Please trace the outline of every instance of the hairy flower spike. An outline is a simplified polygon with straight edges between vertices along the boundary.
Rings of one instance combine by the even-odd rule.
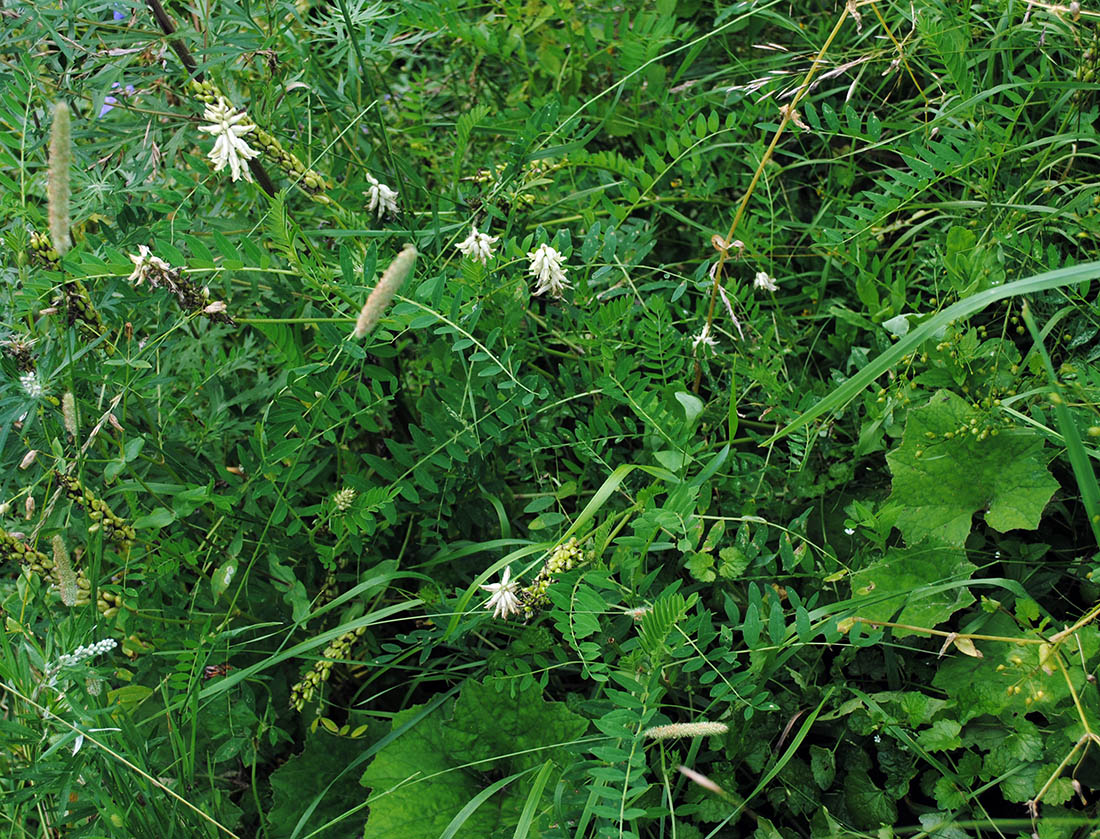
[[[368,193],[369,201],[367,211],[375,213],[377,218],[381,218],[385,215],[390,214],[396,215],[399,210],[397,202],[398,192],[381,183],[368,172],[365,176],[371,185]]]
[[[208,157],[214,164],[214,172],[221,171],[228,164],[230,168],[232,181],[236,181],[241,177],[250,182],[254,179],[246,164],[247,161],[258,156],[259,152],[249,146],[243,136],[255,130],[256,126],[249,121],[244,111],[235,112],[225,100],[219,97],[215,103],[207,106],[204,113],[204,119],[211,124],[199,127],[198,131],[210,134],[215,137],[215,144]]]
[[[52,540],[55,573],[58,583],[58,589],[62,603],[67,606],[72,607],[77,605],[79,592],[77,576],[73,570],[64,540],[61,535],[55,534]]]
[[[542,244],[534,251],[527,254],[530,261],[529,273],[538,279],[537,286],[532,293],[536,296],[549,292],[551,297],[560,299],[564,290],[571,287],[564,273],[564,256],[554,248],[546,244]]]
[[[62,256],[71,245],[70,228],[70,171],[72,160],[70,118],[69,108],[65,102],[59,102],[54,108],[49,154],[48,189],[48,213],[50,229],[50,239],[55,251]]]
[[[470,235],[462,242],[455,246],[461,253],[486,265],[489,258],[493,257],[492,246],[498,241],[499,237],[493,237],[483,233],[479,233],[476,226],[473,226]]]
[[[353,339],[362,339],[374,328],[396,293],[401,287],[413,269],[417,253],[415,246],[407,243],[401,252],[390,264],[369,296],[358,317],[357,322],[352,334]]]
[[[648,738],[657,740],[681,737],[687,737],[712,736],[724,734],[728,731],[728,725],[718,722],[698,722],[694,723],[677,723],[649,728],[643,731],[643,736]]]
[[[62,398],[62,405],[63,423],[67,433],[74,440],[78,433],[77,416],[74,394],[70,391],[66,391]]]

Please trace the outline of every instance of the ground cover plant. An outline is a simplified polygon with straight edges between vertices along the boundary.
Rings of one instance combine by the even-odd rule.
[[[5,242],[0,323],[0,818],[11,837],[755,837],[1096,837],[1100,784],[1100,494],[1094,474],[1100,423],[1098,12],[1076,2],[686,2],[289,0],[196,2],[81,0],[0,7],[0,226]]]

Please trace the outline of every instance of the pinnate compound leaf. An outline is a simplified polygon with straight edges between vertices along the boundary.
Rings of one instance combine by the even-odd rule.
[[[894,480],[890,500],[904,507],[896,523],[910,545],[927,538],[961,547],[970,532],[973,513],[984,510],[986,524],[1002,533],[1014,529],[1037,529],[1043,509],[1059,486],[1046,467],[1042,437],[1025,429],[1007,430],[979,441],[980,434],[957,433],[976,416],[971,405],[951,391],[938,391],[926,405],[909,412],[901,445],[886,456]],[[947,431],[956,436],[944,440]]]
[[[587,720],[567,710],[564,703],[543,701],[540,688],[535,683],[509,694],[508,683],[491,679],[483,683],[466,681],[457,700],[446,702],[380,751],[359,782],[372,789],[370,811],[364,834],[365,839],[420,839],[441,834],[459,811],[485,787],[485,775],[504,776],[545,763],[548,758],[560,763],[566,759],[566,751],[556,745],[579,737],[587,727]],[[472,813],[454,836],[463,839],[493,835],[499,829],[514,830],[527,800],[527,788],[522,784],[507,787]],[[393,725],[395,731],[419,713],[424,706],[415,706],[395,715]]]
[[[850,578],[853,595],[867,597],[867,603],[859,607],[860,616],[872,620],[890,621],[898,609],[904,605],[898,618],[899,623],[932,628],[946,620],[954,613],[974,602],[974,597],[963,586],[929,594],[926,589],[949,581],[969,579],[976,567],[966,559],[963,551],[953,547],[937,545],[918,545],[913,547],[891,549],[883,558],[856,572]],[[903,629],[895,629],[895,636],[900,637],[915,634]]]

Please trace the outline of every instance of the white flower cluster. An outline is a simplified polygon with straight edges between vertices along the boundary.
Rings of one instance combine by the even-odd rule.
[[[510,567],[506,567],[500,583],[480,585],[481,588],[490,592],[491,596],[485,604],[486,609],[492,609],[494,618],[505,617],[521,611],[521,605],[516,593],[516,582],[511,580]]]
[[[139,254],[130,254],[129,258],[136,267],[127,279],[136,286],[140,285],[147,280],[151,287],[159,287],[159,274],[173,271],[172,266],[162,259],[152,254],[149,247],[145,245],[139,245]]]
[[[215,165],[215,171],[221,171],[228,163],[230,167],[232,180],[236,181],[242,176],[248,181],[252,181],[252,174],[244,162],[258,156],[259,152],[248,145],[242,136],[257,128],[254,124],[239,124],[248,117],[244,111],[235,113],[224,99],[219,98],[216,104],[207,106],[203,118],[212,124],[200,127],[198,131],[210,134],[216,138],[215,144],[208,157]]]
[[[352,505],[357,495],[356,491],[349,487],[344,487],[332,496],[333,506],[340,512],[346,512]]]
[[[22,375],[19,380],[24,392],[31,398],[38,398],[43,395],[44,389],[35,372],[31,371]]]
[[[538,278],[538,283],[532,294],[536,296],[549,292],[550,296],[560,299],[564,290],[571,287],[564,273],[564,256],[554,248],[546,244],[542,244],[534,251],[527,254],[530,261],[529,273]]]
[[[498,241],[499,237],[494,237],[480,232],[473,225],[470,235],[462,242],[455,246],[461,253],[486,265],[489,258],[493,257],[492,246]]]
[[[399,210],[397,202],[398,192],[381,183],[368,172],[365,177],[371,184],[369,192],[368,212],[376,212],[376,217],[380,218],[387,214],[396,214]]]
[[[117,645],[117,641],[112,638],[106,638],[93,644],[78,647],[71,653],[61,655],[57,661],[58,666],[69,667],[75,666],[86,660],[106,653],[114,649]]]

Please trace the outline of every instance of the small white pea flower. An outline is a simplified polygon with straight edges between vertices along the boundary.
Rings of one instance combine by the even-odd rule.
[[[485,608],[494,610],[493,618],[503,617],[507,618],[511,614],[521,612],[520,602],[515,592],[516,583],[510,579],[510,567],[505,567],[500,583],[480,585],[481,588],[490,592],[491,596],[485,604]]]
[[[20,462],[19,469],[24,470],[30,467],[36,461],[38,452],[32,449],[28,451]]]
[[[763,290],[771,292],[778,290],[778,287],[773,278],[771,278],[765,271],[760,271],[756,273],[754,280],[754,287],[759,290]]]
[[[31,398],[37,399],[44,394],[44,388],[37,376],[36,372],[32,371],[20,376],[19,382],[25,393]]]
[[[368,211],[376,213],[376,217],[380,218],[387,214],[396,214],[399,209],[397,203],[398,192],[381,183],[367,172],[366,176],[371,185],[368,195],[369,196]]]
[[[472,226],[470,235],[462,242],[455,246],[461,253],[486,265],[489,258],[493,257],[492,246],[498,241],[499,237],[494,237],[483,233],[479,233],[476,226]]]
[[[210,134],[216,138],[215,144],[208,157],[214,164],[215,172],[220,171],[228,164],[231,170],[231,179],[236,182],[242,175],[246,181],[253,181],[252,174],[244,162],[258,156],[259,152],[248,145],[243,136],[257,128],[254,124],[239,124],[248,117],[244,111],[235,112],[224,99],[219,98],[216,104],[207,106],[203,118],[212,124],[199,127],[198,131]]]
[[[209,304],[202,309],[203,313],[210,315],[223,313],[227,311],[227,304],[223,301],[216,301]]]
[[[159,277],[161,273],[171,272],[172,268],[167,262],[151,254],[149,247],[144,245],[139,245],[139,254],[132,254],[128,257],[136,267],[127,279],[137,287],[147,280],[151,286],[156,288],[159,284]]]
[[[711,335],[711,329],[710,324],[705,324],[699,334],[692,339],[692,348],[693,354],[696,352],[701,344],[709,347],[713,350],[717,348],[718,340]]]
[[[538,278],[538,283],[532,294],[536,296],[549,292],[551,297],[560,299],[564,290],[571,287],[564,273],[563,255],[554,248],[546,244],[542,244],[534,251],[526,254],[531,261],[528,273]]]
[[[844,533],[849,536],[853,536],[856,532],[854,528],[847,527],[844,529]]]

